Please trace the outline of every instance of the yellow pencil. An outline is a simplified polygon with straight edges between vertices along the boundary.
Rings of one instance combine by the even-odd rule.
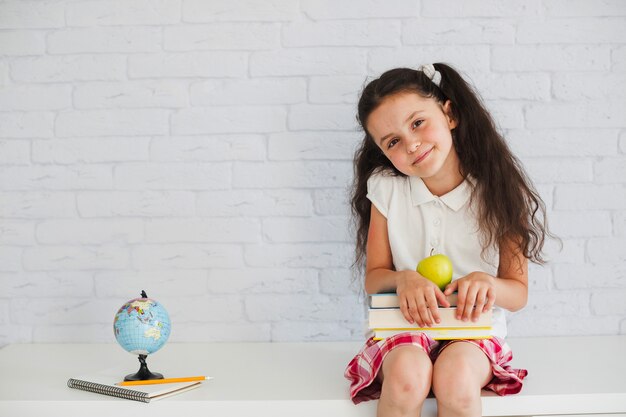
[[[190,376],[192,377],[187,377],[169,378],[149,380],[127,381],[123,381],[116,384],[122,386],[147,385],[159,384],[176,383],[185,382],[200,381],[212,379],[212,377],[202,376]]]

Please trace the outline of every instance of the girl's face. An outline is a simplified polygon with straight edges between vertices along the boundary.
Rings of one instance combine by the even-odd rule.
[[[412,176],[418,176],[424,179],[444,175],[458,171],[458,158],[452,144],[451,130],[457,126],[451,115],[449,100],[443,106],[433,98],[425,98],[414,92],[399,92],[384,98],[380,105],[371,113],[367,120],[367,129],[375,142],[396,168],[405,175]]]

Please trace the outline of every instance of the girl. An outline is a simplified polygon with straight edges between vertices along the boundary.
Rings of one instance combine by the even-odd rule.
[[[491,118],[472,89],[455,70],[444,64],[438,63],[415,70],[403,68],[387,71],[364,88],[358,106],[358,119],[366,135],[355,157],[355,177],[351,203],[357,226],[356,267],[365,265],[365,289],[367,293],[397,292],[402,313],[409,322],[427,327],[439,322],[438,304],[449,308],[446,296],[458,290],[457,319],[476,321],[482,313],[493,308],[493,338],[486,340],[464,340],[439,343],[418,332],[404,333],[376,342],[371,339],[346,368],[346,376],[351,382],[351,395],[354,403],[379,397],[378,416],[416,416],[431,389],[437,400],[439,416],[481,416],[480,392],[483,386],[501,395],[519,392],[527,371],[510,368],[511,352],[504,340],[506,333],[504,310],[517,311],[526,305],[528,290],[527,260],[544,264],[541,253],[546,234],[545,205],[495,127]],[[449,257],[454,264],[455,276],[444,292],[414,270],[418,261],[430,255],[432,249]]]

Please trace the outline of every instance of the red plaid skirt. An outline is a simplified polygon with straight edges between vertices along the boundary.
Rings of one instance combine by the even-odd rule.
[[[346,369],[345,376],[350,382],[350,394],[352,401],[356,404],[365,401],[380,398],[381,386],[380,382],[376,377],[386,355],[396,347],[410,345],[421,347],[434,362],[443,348],[451,343],[460,342],[472,343],[480,348],[488,357],[492,366],[493,378],[485,388],[489,389],[500,395],[514,394],[520,392],[522,387],[522,380],[527,376],[527,369],[513,369],[509,364],[512,358],[512,351],[504,340],[496,337],[482,340],[460,340],[440,342],[434,340],[422,333],[414,332],[406,332],[376,342],[371,337],[359,353],[351,360]]]

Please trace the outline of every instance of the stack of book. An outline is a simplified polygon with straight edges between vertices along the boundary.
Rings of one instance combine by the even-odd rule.
[[[381,340],[400,333],[411,331],[422,332],[435,340],[476,339],[490,339],[492,327],[492,310],[482,313],[477,322],[456,320],[457,293],[448,296],[449,308],[439,307],[440,323],[435,324],[431,327],[420,327],[415,323],[411,324],[404,317],[399,307],[398,297],[395,293],[369,294],[369,328],[373,335],[375,340]]]

